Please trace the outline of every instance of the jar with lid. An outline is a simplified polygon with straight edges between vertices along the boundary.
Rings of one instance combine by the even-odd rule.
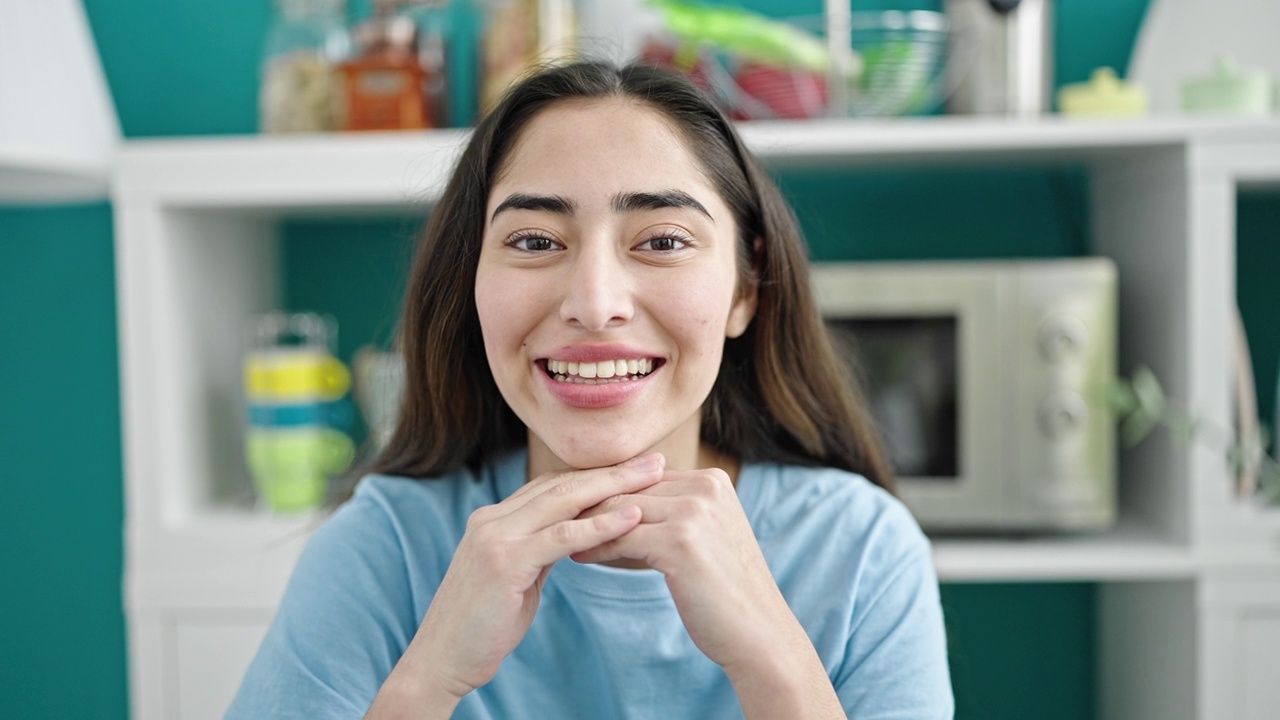
[[[566,62],[578,56],[578,20],[584,0],[479,0],[485,12],[481,91],[482,110],[491,109],[511,85],[532,68],[542,65]]]
[[[267,133],[332,131],[342,127],[344,114],[340,82],[336,67],[350,55],[350,39],[345,20],[346,0],[274,0],[275,14],[264,47],[260,96],[260,128]]]

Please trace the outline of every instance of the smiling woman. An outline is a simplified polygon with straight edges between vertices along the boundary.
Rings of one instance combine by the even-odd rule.
[[[627,98],[565,103],[549,107],[530,121],[489,195],[493,209],[482,240],[474,294],[487,357],[501,395],[529,431],[530,476],[554,470],[614,465],[649,450],[663,452],[668,470],[699,468],[700,410],[717,377],[726,338],[740,337],[754,314],[757,294],[754,279],[738,282],[737,229],[732,215],[679,137],[658,111]],[[637,374],[620,373],[628,382],[616,382],[618,361],[637,364]],[[561,380],[546,370],[547,363],[566,364]],[[652,370],[639,376],[641,362]]]
[[[810,300],[805,248],[791,213],[723,115],[687,82],[653,69],[584,63],[543,71],[520,84],[479,124],[424,234],[407,294],[400,339],[408,368],[407,393],[396,434],[356,493],[313,537],[229,716],[272,717],[657,718],[785,717],[938,718],[953,714],[942,619],[928,541],[896,498],[876,439]]]

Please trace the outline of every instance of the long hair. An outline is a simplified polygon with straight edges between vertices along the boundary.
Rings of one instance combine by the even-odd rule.
[[[738,242],[739,293],[754,283],[758,290],[757,311],[745,334],[726,342],[719,374],[703,407],[700,439],[719,451],[747,462],[766,461],[830,466],[857,472],[892,492],[893,477],[866,408],[856,391],[848,364],[839,359],[811,296],[806,245],[791,209],[725,117],[699,90],[678,75],[642,65],[618,67],[601,63],[581,62],[540,71],[516,85],[478,124],[424,230],[407,288],[398,341],[406,363],[406,391],[394,434],[370,468],[373,472],[423,478],[440,476],[525,443],[528,432],[503,399],[490,373],[473,294],[489,193],[524,128],[541,110],[564,100],[623,98],[661,113],[680,134],[732,212],[740,235]]]

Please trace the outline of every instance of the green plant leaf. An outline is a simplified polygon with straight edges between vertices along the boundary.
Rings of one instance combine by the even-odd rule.
[[[1132,394],[1133,407],[1122,423],[1120,428],[1122,441],[1127,447],[1133,447],[1147,437],[1156,426],[1164,419],[1166,411],[1166,400],[1158,379],[1150,369],[1142,365],[1134,373],[1129,383],[1129,389]]]

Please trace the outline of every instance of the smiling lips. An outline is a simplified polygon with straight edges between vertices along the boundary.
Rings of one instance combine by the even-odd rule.
[[[545,364],[548,374],[558,382],[597,384],[633,381],[647,375],[655,369],[655,360],[647,358],[629,359],[607,360],[595,362],[577,362],[548,359]]]

